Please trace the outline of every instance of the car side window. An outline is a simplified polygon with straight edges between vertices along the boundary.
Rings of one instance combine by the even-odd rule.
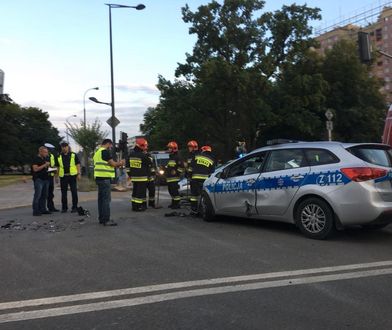
[[[266,152],[263,152],[250,157],[245,158],[240,161],[237,162],[230,167],[227,177],[231,177],[247,175],[251,174],[260,173],[263,166],[266,154]]]
[[[338,157],[337,157],[329,151],[324,149],[305,149],[305,152],[306,156],[309,166],[315,166],[320,165],[331,164],[336,163],[340,161]]]
[[[269,172],[290,169],[302,167],[307,165],[306,159],[305,159],[303,151],[300,149],[285,149],[281,150],[275,150],[271,151],[270,155],[267,161],[264,172]]]

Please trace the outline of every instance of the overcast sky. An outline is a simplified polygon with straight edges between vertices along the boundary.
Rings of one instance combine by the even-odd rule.
[[[4,90],[15,102],[24,106],[36,106],[49,113],[52,122],[63,134],[65,119],[78,124],[83,118],[83,96],[87,89],[98,86],[99,90],[89,91],[86,96],[87,121],[91,122],[98,118],[102,121],[104,129],[111,130],[105,122],[111,115],[110,107],[93,103],[87,98],[93,96],[104,102],[110,102],[110,73],[108,8],[103,1],[91,0],[0,0],[0,67],[5,73]],[[187,3],[194,12],[200,4],[208,4],[207,0],[159,0],[119,1],[111,2],[128,5],[146,4],[146,9],[139,11],[132,9],[112,9],[112,17],[116,116],[121,122],[117,129],[117,138],[120,131],[126,131],[129,136],[136,135],[143,118],[143,114],[149,106],[155,106],[160,96],[155,86],[159,74],[171,80],[178,62],[184,62],[186,52],[191,52],[195,40],[195,36],[187,34],[189,26],[181,20],[181,8]],[[327,25],[388,1],[341,0],[315,1],[295,1],[294,2],[322,9],[323,21],[313,23],[314,26]],[[265,10],[277,10],[284,4],[291,4],[293,1],[267,0]]]

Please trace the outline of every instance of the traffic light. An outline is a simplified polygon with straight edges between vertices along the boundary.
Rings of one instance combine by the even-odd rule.
[[[371,51],[371,47],[368,33],[361,31],[359,32],[358,33],[358,37],[359,57],[361,61],[361,62],[366,63],[370,62],[372,60]]]
[[[122,152],[124,157],[126,157],[128,153],[127,139],[128,139],[127,133],[123,132],[120,132],[121,139],[119,141],[119,148]]]

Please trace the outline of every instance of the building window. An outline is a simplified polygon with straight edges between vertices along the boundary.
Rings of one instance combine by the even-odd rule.
[[[376,35],[376,41],[380,41],[382,38],[382,31],[381,29],[377,29],[375,32],[377,33],[375,33]]]
[[[382,66],[383,64],[383,62],[382,61],[378,61],[377,64],[377,66]]]

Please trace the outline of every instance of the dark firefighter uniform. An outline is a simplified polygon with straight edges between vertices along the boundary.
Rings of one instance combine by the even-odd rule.
[[[166,171],[165,171],[167,186],[168,184],[168,191],[172,199],[172,201],[169,207],[176,209],[180,208],[180,202],[181,198],[179,192],[179,187],[178,183],[181,175],[183,171],[183,165],[178,155],[178,147],[176,142],[170,142],[167,147],[169,148],[170,153],[168,162],[166,166]]]
[[[147,188],[148,194],[148,206],[155,208],[155,189],[156,173],[156,169],[153,160],[153,158],[150,153],[147,153],[147,155],[149,160]]]
[[[211,148],[208,146],[203,146],[201,149],[202,152],[200,154],[196,154],[194,158],[191,163],[192,172],[191,177],[191,194],[190,198],[191,206],[191,211],[194,215],[198,213],[198,199],[201,194],[204,182],[208,177],[214,170],[215,166],[215,161],[211,154]]]
[[[131,202],[132,202],[132,211],[144,211],[146,208],[146,192],[148,179],[149,169],[149,159],[142,149],[142,145],[137,142],[135,148],[130,152],[129,159],[129,175],[133,186]]]

